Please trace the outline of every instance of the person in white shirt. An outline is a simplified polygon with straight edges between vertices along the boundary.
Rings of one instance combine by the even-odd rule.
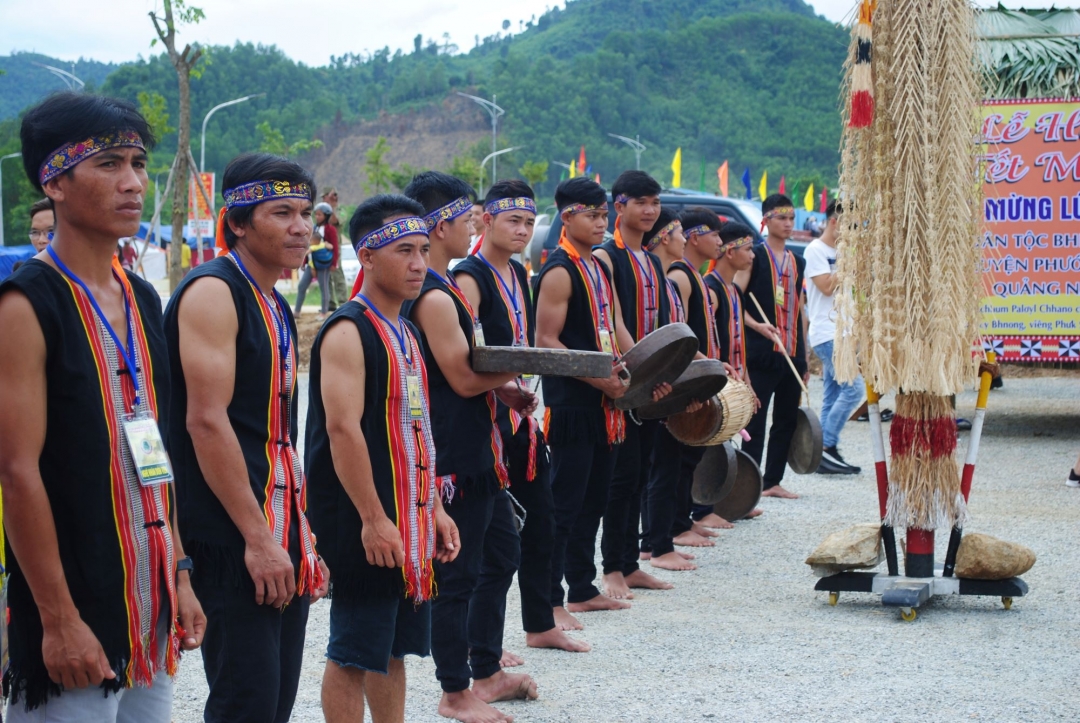
[[[818,472],[826,474],[858,474],[860,469],[844,461],[837,448],[840,433],[846,421],[863,400],[864,385],[861,377],[844,385],[835,379],[833,359],[834,338],[836,333],[836,315],[833,296],[836,286],[836,231],[840,204],[834,200],[828,207],[826,213],[826,225],[820,237],[809,244],[804,253],[806,278],[813,282],[806,285],[810,345],[822,362],[824,382],[824,397],[821,413],[824,452]]]

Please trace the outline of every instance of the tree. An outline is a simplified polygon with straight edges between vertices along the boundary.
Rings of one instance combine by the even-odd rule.
[[[417,174],[421,172],[421,169],[417,169],[408,164],[403,164],[399,169],[390,171],[389,174],[390,183],[400,191],[403,191]]]
[[[532,161],[526,161],[523,166],[519,169],[519,173],[529,185],[534,187],[543,182],[547,179],[548,169],[549,165],[547,161],[536,162]]]
[[[385,136],[379,136],[374,146],[366,152],[364,167],[367,177],[364,187],[367,193],[380,194],[392,184],[390,167],[384,156],[391,149]]]
[[[185,44],[182,50],[178,51],[176,41],[177,27],[197,23],[206,16],[200,8],[186,6],[186,0],[162,0],[164,17],[160,19],[154,11],[148,13],[157,34],[152,46],[159,40],[166,46],[169,59],[177,73],[179,94],[178,151],[175,165],[172,206],[172,239],[182,241],[183,225],[186,218],[188,179],[192,170],[189,166],[191,101],[190,96],[190,80],[193,70],[203,54],[202,49]],[[174,243],[170,245],[169,264],[169,290],[175,289],[182,277],[180,243]]]
[[[259,148],[260,152],[269,153],[289,158],[293,158],[313,149],[321,148],[323,144],[321,140],[317,139],[297,141],[290,145],[285,140],[284,134],[270,125],[269,121],[263,121],[256,125],[256,129],[262,137]]]
[[[454,156],[451,161],[450,166],[445,170],[448,174],[465,181],[471,185],[479,183],[481,171],[478,160],[471,156],[468,155],[464,156]]]

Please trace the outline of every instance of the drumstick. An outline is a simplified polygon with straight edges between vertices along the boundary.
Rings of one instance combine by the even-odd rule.
[[[785,347],[781,342],[779,338],[775,334],[771,336],[778,347],[779,346],[789,366],[796,377],[802,390],[809,400],[809,393],[802,377],[797,370]],[[767,318],[761,306],[752,292],[749,292],[748,295],[761,315],[763,322],[767,322]]]

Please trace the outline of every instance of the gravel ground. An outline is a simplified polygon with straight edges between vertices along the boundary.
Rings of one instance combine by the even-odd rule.
[[[1032,591],[1006,612],[997,598],[937,598],[921,609],[915,623],[904,623],[873,594],[842,594],[838,607],[829,607],[803,560],[825,535],[856,523],[874,521],[877,507],[868,424],[849,423],[841,437],[844,456],[865,470],[859,477],[789,476],[784,485],[803,496],[799,501],[763,499],[764,516],[723,532],[716,547],[698,552],[698,572],[658,574],[678,586],[671,592],[639,592],[631,611],[582,615],[592,653],[576,654],[525,649],[515,585],[510,594],[506,646],[527,658],[523,669],[539,682],[540,700],[503,705],[519,721],[677,721],[854,720],[865,721],[968,720],[1046,721],[1078,719],[1077,672],[1080,668],[1078,564],[1070,552],[1080,518],[1080,490],[1065,488],[1063,481],[1080,448],[1080,374],[1057,378],[1007,379],[1005,389],[992,392],[972,497],[969,529],[1032,546],[1039,562],[1025,577]],[[321,721],[319,695],[330,603],[321,602],[312,607],[302,678],[293,721]],[[431,660],[408,659],[407,721],[443,721],[436,712],[439,693]],[[206,688],[198,652],[185,657],[177,680],[175,723],[199,722]],[[972,415],[974,392],[958,399],[961,417]],[[939,559],[943,557],[948,535],[938,534]],[[820,381],[811,391],[820,403]]]

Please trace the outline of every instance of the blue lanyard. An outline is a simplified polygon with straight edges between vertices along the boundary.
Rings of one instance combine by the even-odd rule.
[[[773,267],[781,280],[787,276],[787,263],[788,259],[786,249],[784,253],[784,263],[783,268],[778,264],[774,255],[767,243],[763,244],[773,264]]]
[[[374,311],[378,318],[384,322],[394,335],[409,367],[412,368],[411,348],[411,344],[407,346],[406,341],[407,333],[400,315],[398,318],[398,325],[396,328],[368,298],[361,293],[357,293],[356,298],[361,299],[368,308]]]
[[[525,341],[524,327],[522,323],[522,314],[518,301],[518,285],[516,273],[512,265],[510,267],[513,286],[512,289],[508,287],[503,278],[496,268],[487,260],[480,251],[476,254],[480,259],[494,274],[500,285],[509,297],[513,306],[513,310],[516,317],[516,328],[515,330],[518,341],[524,345]]]
[[[125,314],[128,330],[128,345],[126,349],[101,309],[92,293],[82,280],[72,272],[60,259],[50,244],[46,249],[52,259],[64,275],[79,286],[88,298],[95,312],[112,339],[118,353],[122,358],[133,384],[134,392],[134,409],[138,410],[140,403],[138,375],[130,304],[126,290],[121,282],[122,293],[125,307]]]
[[[590,281],[596,290],[598,306],[601,314],[601,323],[606,331],[614,331],[608,326],[607,311],[607,296],[602,292],[601,281],[602,271],[599,267],[599,262],[592,258],[593,264],[597,265],[595,281],[587,263],[581,258],[583,266]]]
[[[630,248],[626,248],[627,252],[645,280],[648,291],[646,298],[646,304],[652,301],[653,305],[651,309],[656,315],[660,314],[656,298],[649,298],[657,296],[656,281],[652,264],[646,255],[646,262],[644,266],[637,258],[636,254]],[[653,324],[645,324],[647,334]],[[647,305],[645,311],[646,315],[650,309]],[[649,268],[647,274],[645,267]],[[643,253],[649,253],[643,250]]]
[[[268,305],[275,322],[275,331],[279,347],[285,365],[290,365],[289,353],[291,340],[291,336],[286,323],[284,311],[282,311],[282,299],[275,287],[272,291],[275,303],[273,307]],[[252,286],[261,294],[261,290],[256,282],[244,265],[238,254],[234,251],[229,252],[230,256]]]

